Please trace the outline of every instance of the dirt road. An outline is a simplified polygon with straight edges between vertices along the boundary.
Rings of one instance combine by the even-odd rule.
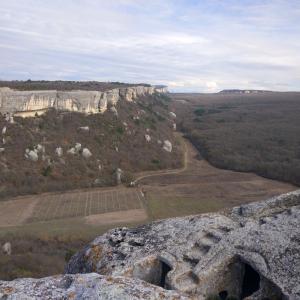
[[[151,171],[143,172],[139,173],[134,181],[133,182],[135,186],[137,183],[143,179],[150,177],[167,175],[174,174],[178,174],[185,171],[187,169],[189,158],[190,160],[189,154],[190,154],[188,150],[187,141],[184,139],[182,134],[180,133],[175,133],[176,136],[182,141],[183,149],[183,167],[178,169],[171,169],[155,171]]]

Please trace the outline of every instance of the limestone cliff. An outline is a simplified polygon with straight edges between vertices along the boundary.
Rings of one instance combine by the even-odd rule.
[[[44,90],[40,91],[19,91],[8,88],[0,88],[0,112],[4,114],[8,113],[23,117],[35,115],[28,112],[35,112],[39,113],[50,108],[54,108],[59,110],[76,111],[90,114],[91,113],[101,113],[106,112],[108,105],[116,106],[117,102],[123,99],[127,101],[132,101],[141,96],[147,95],[151,95],[155,93],[163,93],[167,92],[166,87],[158,86],[133,86],[131,87],[125,87],[102,91],[85,91],[81,90],[73,91]]]
[[[77,274],[39,279],[21,279],[10,282],[0,282],[0,299],[173,299],[245,299],[249,300],[278,299],[300,300],[300,190],[263,201],[234,208],[225,212],[205,214],[164,220],[131,229],[125,228],[114,229],[97,238],[73,257],[66,268],[66,272]]]

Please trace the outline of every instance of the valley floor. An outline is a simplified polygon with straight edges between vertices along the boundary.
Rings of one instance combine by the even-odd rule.
[[[145,221],[145,217],[141,220],[133,214],[132,220],[128,216],[130,211],[143,210],[142,216],[148,215],[148,219],[156,219],[214,211],[233,206],[263,199],[297,189],[293,185],[263,178],[254,174],[217,169],[201,158],[192,144],[178,133],[177,135],[184,148],[184,166],[180,169],[160,171],[145,172],[137,175],[137,187],[131,188],[122,187],[110,188],[98,188],[87,190],[80,190],[61,193],[47,193],[39,195],[20,197],[0,203],[0,231],[5,231],[4,227],[26,226],[48,222],[53,222],[71,219],[80,219],[81,223],[96,224],[103,224],[103,222],[90,222],[88,216],[94,216],[92,220],[106,218],[106,214],[114,213],[113,221],[108,222],[113,226],[125,222]],[[123,219],[123,212],[127,212],[127,217]]]
[[[13,260],[17,258],[20,266],[27,259],[20,257],[28,254],[19,243],[25,239],[29,244],[30,238],[35,244],[36,239],[46,241],[49,245],[54,241],[63,243],[61,250],[57,255],[64,261],[69,243],[73,244],[73,248],[79,247],[96,236],[112,228],[119,226],[131,226],[163,218],[216,211],[241,204],[264,199],[297,189],[293,185],[263,178],[254,174],[217,169],[202,159],[193,145],[178,133],[178,137],[185,149],[184,167],[180,169],[141,173],[137,175],[137,186],[133,188],[119,187],[72,191],[63,193],[50,193],[39,195],[20,197],[0,203],[0,243],[7,241],[12,241],[13,255],[9,258],[10,262],[6,258],[0,259],[0,278],[5,277],[3,273],[3,264],[13,264]],[[49,270],[46,264],[44,270],[42,262],[39,271],[28,270],[28,276],[36,277],[49,275],[62,272],[62,264],[57,264],[57,268]],[[24,266],[21,273],[16,272],[7,279],[24,275]],[[30,257],[40,254],[38,249],[30,250]],[[44,252],[42,257],[54,255]]]
[[[185,146],[186,152],[185,165],[183,169],[154,176],[150,176],[142,179],[139,182],[146,196],[149,214],[152,219],[156,219],[193,214],[197,214],[215,211],[255,201],[266,199],[270,197],[298,189],[299,188],[294,185],[264,178],[252,173],[245,173],[219,169],[212,166],[205,160],[201,158],[199,153],[193,145],[186,139],[181,136],[182,142]]]

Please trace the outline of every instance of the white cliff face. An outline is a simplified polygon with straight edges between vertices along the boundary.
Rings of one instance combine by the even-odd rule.
[[[103,113],[107,110],[108,105],[115,106],[121,100],[131,102],[141,96],[154,94],[163,92],[161,87],[157,88],[152,86],[134,86],[132,87],[112,89],[104,92],[96,91],[58,91],[54,90],[42,91],[18,91],[7,88],[0,88],[0,112],[4,114],[16,114],[23,117],[30,116],[35,116],[35,111],[38,114],[50,108],[54,108],[59,110],[76,111],[88,114]],[[27,112],[32,112],[29,114],[25,112]]]
[[[29,101],[25,101],[22,106],[21,109],[23,111],[32,111],[44,109],[46,107],[53,107],[55,100],[54,94],[52,94],[48,95],[44,93],[42,94],[37,95],[33,94],[31,95]]]

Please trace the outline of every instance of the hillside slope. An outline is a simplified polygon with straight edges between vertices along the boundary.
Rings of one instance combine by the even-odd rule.
[[[197,148],[203,157],[216,167],[220,168],[246,172],[252,172],[265,177],[300,185],[300,154],[299,150],[300,140],[300,93],[265,92],[256,94],[203,94],[182,94],[172,95],[174,108],[177,112],[179,127],[193,143]]]
[[[182,153],[173,135],[173,120],[170,116],[168,106],[169,100],[166,95],[155,94],[140,97],[134,102],[120,101],[115,106],[111,107],[103,114],[86,115],[81,113],[57,111],[53,109],[41,116],[33,118],[16,118],[14,123],[7,122],[4,117],[0,117],[0,127],[2,131],[2,138],[0,158],[0,197],[48,191],[64,190],[73,188],[116,185],[116,169],[120,168],[122,172],[122,181],[127,182],[132,181],[132,173],[138,171],[180,167],[182,158]],[[164,141],[169,141],[173,147],[171,152],[165,151],[164,146]]]

